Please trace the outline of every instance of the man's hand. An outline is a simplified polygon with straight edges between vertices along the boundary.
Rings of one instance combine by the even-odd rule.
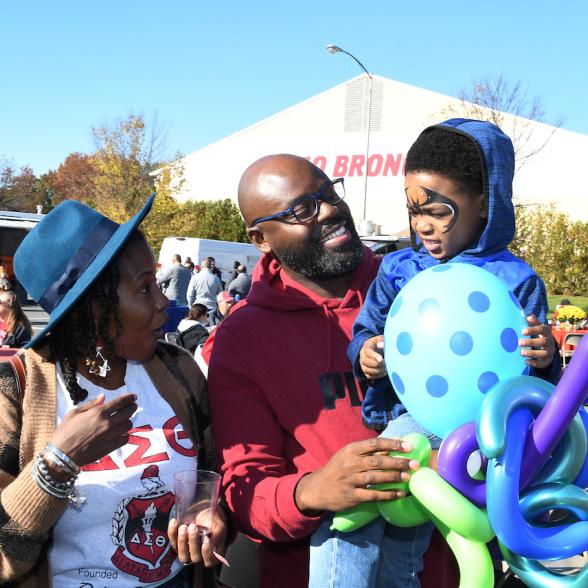
[[[387,372],[383,356],[384,342],[383,334],[368,339],[364,342],[359,355],[359,364],[362,371],[367,378],[372,379],[378,379],[387,375]]]
[[[522,334],[528,338],[519,339],[519,347],[530,347],[530,349],[523,349],[520,354],[527,358],[525,363],[529,366],[540,369],[549,367],[552,363],[556,348],[554,339],[549,325],[541,324],[533,314],[526,318],[529,325],[530,326],[522,330]]]
[[[388,439],[379,437],[349,444],[341,449],[320,469],[303,477],[298,484],[295,493],[295,501],[300,511],[311,517],[325,510],[336,512],[350,508],[360,503],[391,500],[405,496],[405,492],[397,490],[380,490],[367,487],[371,485],[407,481],[410,477],[408,472],[420,468],[419,461],[395,457],[390,457],[386,454],[391,451],[410,452],[413,446],[398,439]]]

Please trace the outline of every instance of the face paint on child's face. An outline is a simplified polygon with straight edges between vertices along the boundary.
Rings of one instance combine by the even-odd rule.
[[[459,206],[451,199],[435,191],[422,186],[407,186],[405,189],[407,200],[407,206],[410,216],[422,214],[431,214],[440,218],[447,217],[447,214],[435,214],[436,204],[447,207],[449,211],[448,221],[443,232],[449,232],[457,221],[459,212]]]
[[[447,259],[460,252],[477,240],[483,232],[486,217],[483,195],[472,195],[465,193],[457,187],[453,181],[434,173],[410,173],[406,175],[405,188],[411,227],[430,255],[436,259]]]

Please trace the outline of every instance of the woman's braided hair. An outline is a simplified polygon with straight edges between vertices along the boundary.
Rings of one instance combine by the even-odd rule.
[[[86,399],[88,392],[78,384],[76,375],[79,357],[84,357],[89,364],[96,356],[98,346],[103,347],[112,355],[116,354],[115,342],[122,332],[122,325],[119,309],[118,287],[120,282],[119,260],[130,243],[137,238],[144,238],[141,232],[136,230],[123,249],[106,268],[92,285],[69,311],[66,315],[51,331],[49,342],[52,360],[60,363],[66,386],[74,405]],[[109,331],[110,322],[114,320],[115,336],[111,338]],[[96,319],[93,309],[97,310]],[[100,337],[100,345],[97,344]]]

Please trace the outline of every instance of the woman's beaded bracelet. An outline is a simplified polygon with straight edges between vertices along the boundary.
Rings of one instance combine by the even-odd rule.
[[[73,477],[64,482],[57,481],[50,474],[46,463],[42,453],[38,453],[33,464],[31,472],[33,478],[40,488],[47,493],[57,498],[66,499],[71,495],[74,489],[75,477]]]

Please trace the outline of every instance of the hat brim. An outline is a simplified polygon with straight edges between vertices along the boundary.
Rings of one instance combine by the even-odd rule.
[[[151,210],[155,195],[153,194],[138,213],[128,221],[120,226],[113,234],[106,244],[96,256],[74,285],[67,293],[51,313],[48,324],[24,347],[29,348],[38,344],[64,316],[96,280],[99,276],[125,244],[131,235]]]

